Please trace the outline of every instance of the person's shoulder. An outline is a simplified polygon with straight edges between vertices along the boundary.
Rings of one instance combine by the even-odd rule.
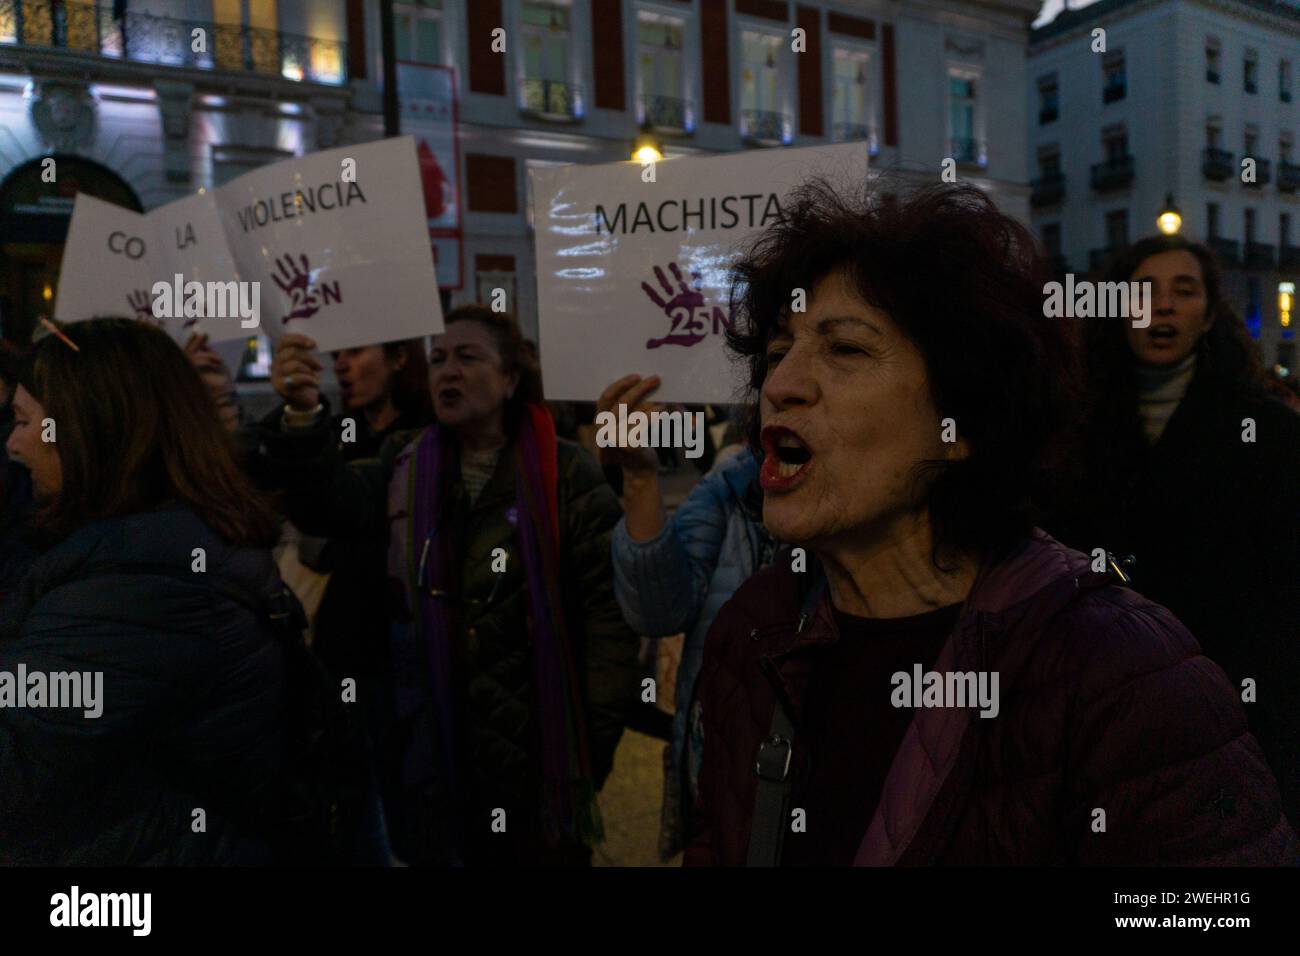
[[[1118,583],[1083,592],[1054,618],[1043,636],[1053,642],[1064,661],[1063,674],[1069,676],[1077,690],[1087,697],[1097,697],[1138,681],[1159,683],[1174,676],[1213,669],[1214,665],[1204,657],[1194,636],[1169,609]]]
[[[817,573],[811,568],[806,571],[793,571],[792,563],[779,555],[773,563],[759,570],[744,581],[722,607],[715,620],[747,632],[756,626],[765,626],[795,619],[808,589],[814,583],[810,575]]]

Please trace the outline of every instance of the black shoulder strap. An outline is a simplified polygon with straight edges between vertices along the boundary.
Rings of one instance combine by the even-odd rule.
[[[757,781],[747,862],[749,867],[773,867],[780,866],[784,839],[789,827],[788,808],[792,783],[790,772],[795,736],[793,723],[778,693],[775,701],[769,735],[760,745],[755,762]],[[818,565],[810,569],[803,596],[798,629],[802,629],[815,613],[825,587],[825,579]]]
[[[787,826],[787,809],[791,786],[790,769],[794,737],[793,725],[779,698],[775,702],[769,737],[760,744],[755,765],[757,782],[747,863],[751,867],[773,867],[779,865]]]

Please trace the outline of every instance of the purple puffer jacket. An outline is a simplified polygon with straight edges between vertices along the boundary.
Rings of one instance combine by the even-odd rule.
[[[1001,712],[985,720],[973,709],[919,708],[890,767],[878,804],[856,856],[857,865],[1010,864],[1277,865],[1300,860],[1300,846],[1280,810],[1278,789],[1252,736],[1237,691],[1169,611],[1089,570],[1089,559],[1037,531],[1015,553],[983,568],[933,671],[998,671]],[[694,838],[686,854],[686,865],[743,865],[746,861],[755,791],[755,758],[780,692],[796,729],[794,771],[802,763],[797,729],[816,647],[838,640],[828,592],[813,572],[793,573],[788,557],[750,579],[721,610],[709,634],[700,686],[705,742]],[[1095,824],[1104,809],[1104,832]]]

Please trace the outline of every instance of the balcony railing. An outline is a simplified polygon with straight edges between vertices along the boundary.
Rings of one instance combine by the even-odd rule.
[[[1234,168],[1232,152],[1213,147],[1209,147],[1203,150],[1202,167],[1203,174],[1206,179],[1220,182],[1225,181],[1232,176]]]
[[[1065,178],[1062,172],[1048,173],[1032,182],[1031,187],[1031,205],[1038,207],[1057,204],[1063,199],[1065,192]]]
[[[691,102],[682,98],[655,94],[646,94],[641,97],[643,123],[662,131],[683,133],[693,131],[693,106]]]
[[[0,0],[0,44],[37,49],[55,49],[144,63],[195,68],[243,71],[339,85],[346,82],[346,43],[238,24],[186,19],[131,11],[115,19],[112,6],[66,0]]]
[[[1265,159],[1255,158],[1255,178],[1253,182],[1245,182],[1244,185],[1250,188],[1259,188],[1271,182],[1271,161]]]
[[[1130,154],[1091,165],[1091,182],[1092,188],[1100,192],[1111,191],[1126,187],[1133,181],[1135,173],[1134,159]]]
[[[1274,268],[1275,256],[1275,247],[1271,244],[1249,241],[1245,242],[1245,266],[1250,269],[1267,270]]]
[[[1218,257],[1223,264],[1234,266],[1240,264],[1240,254],[1238,241],[1215,236],[1206,238],[1206,244]]]
[[[1300,164],[1294,164],[1282,159],[1279,163],[1277,182],[1279,191],[1289,193],[1296,192],[1300,184]]]
[[[780,112],[749,109],[743,109],[741,113],[741,136],[748,141],[766,144],[778,144],[785,143],[786,115]]]
[[[987,162],[982,141],[973,138],[951,137],[949,141],[949,154],[958,164],[985,166]]]
[[[869,145],[869,152],[873,156],[879,152],[879,146],[876,128],[867,124],[855,123],[835,123],[832,127],[832,137],[835,142],[849,142],[866,141]]]
[[[1287,245],[1283,245],[1279,247],[1278,263],[1279,269],[1286,270],[1300,269],[1300,247]]]
[[[548,119],[571,122],[580,118],[581,88],[567,82],[534,78],[524,78],[520,84],[520,110]]]

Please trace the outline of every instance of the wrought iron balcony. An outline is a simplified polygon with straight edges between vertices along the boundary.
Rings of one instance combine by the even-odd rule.
[[[1049,173],[1033,181],[1030,200],[1032,206],[1039,207],[1057,204],[1063,199],[1065,192],[1065,178],[1063,173],[1057,172]]]
[[[949,141],[949,154],[958,164],[985,166],[987,162],[983,143],[979,140],[971,138],[951,137]]]
[[[654,94],[646,94],[641,97],[643,117],[642,122],[657,130],[680,133],[693,132],[693,105],[690,101],[677,97]]]
[[[1224,265],[1234,266],[1240,264],[1240,254],[1238,241],[1215,236],[1206,238],[1206,244],[1218,257]]]
[[[1092,188],[1100,192],[1112,191],[1126,187],[1133,181],[1135,174],[1135,165],[1133,155],[1120,156],[1091,166],[1091,182]]]
[[[1245,266],[1250,269],[1267,270],[1274,268],[1275,256],[1275,245],[1248,241],[1245,244]]]
[[[1203,176],[1207,179],[1220,182],[1224,181],[1231,177],[1234,169],[1232,152],[1213,147],[1209,147],[1203,150],[1202,167]]]
[[[1102,272],[1124,247],[1120,246],[1109,246],[1089,251],[1089,272],[1094,273]]]
[[[1282,159],[1279,163],[1277,181],[1278,191],[1291,193],[1297,191],[1297,187],[1300,187],[1300,164],[1294,164]]]
[[[1255,178],[1253,182],[1244,182],[1243,185],[1252,188],[1259,188],[1271,182],[1271,161],[1255,157]]]
[[[1278,263],[1279,269],[1288,270],[1300,269],[1300,247],[1287,245],[1283,245],[1279,247]]]
[[[561,81],[533,78],[524,78],[520,84],[520,110],[543,118],[568,122],[573,122],[580,118],[581,89],[573,84]]]
[[[741,111],[741,136],[747,141],[765,144],[778,144],[785,143],[786,115],[780,112],[746,109]]]
[[[35,49],[52,49],[157,65],[250,72],[321,83],[338,84],[346,83],[346,43],[249,26],[179,18],[129,10],[115,19],[112,6],[72,0],[0,0],[0,44]]]

